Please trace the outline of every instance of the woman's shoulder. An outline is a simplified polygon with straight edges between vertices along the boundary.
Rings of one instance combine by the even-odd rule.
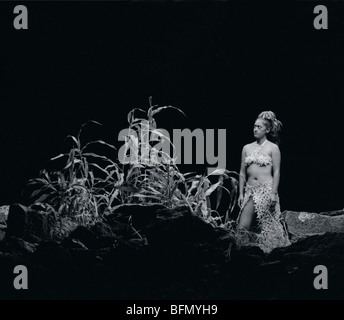
[[[247,151],[253,148],[255,143],[256,142],[252,142],[252,143],[245,144],[243,147],[243,151]]]
[[[246,150],[250,144],[245,144],[242,149],[242,150]]]
[[[279,149],[279,148],[278,144],[275,143],[269,140],[268,141],[268,142],[271,148],[275,149]]]
[[[256,142],[254,141],[255,142],[245,144],[244,147],[244,148],[248,148],[254,146]]]
[[[245,145],[246,146],[248,147],[246,148],[255,148],[257,146],[257,142],[255,141],[252,142]]]
[[[270,140],[268,145],[270,149],[270,152],[275,152],[279,153],[280,151],[278,144],[275,143],[271,141]]]

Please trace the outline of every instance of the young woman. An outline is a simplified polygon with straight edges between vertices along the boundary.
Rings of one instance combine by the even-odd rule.
[[[278,136],[282,123],[278,120],[272,111],[265,111],[259,114],[255,122],[253,130],[255,141],[243,147],[239,181],[239,195],[238,204],[241,209],[237,219],[238,226],[238,230],[244,231],[251,235],[250,239],[258,245],[263,251],[268,252],[277,247],[285,246],[290,244],[286,230],[281,218],[281,214],[278,193],[278,189],[280,177],[280,172],[281,154],[278,145],[279,140]]]

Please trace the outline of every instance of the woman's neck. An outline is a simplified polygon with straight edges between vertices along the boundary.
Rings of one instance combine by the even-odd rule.
[[[262,138],[256,140],[257,144],[260,145],[261,145],[265,143],[267,139],[266,137],[262,137]]]

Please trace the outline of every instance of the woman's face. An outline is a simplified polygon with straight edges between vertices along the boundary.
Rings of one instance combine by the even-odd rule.
[[[257,139],[259,139],[265,136],[270,130],[265,120],[258,118],[255,122],[254,127],[253,134],[254,132],[254,137]]]

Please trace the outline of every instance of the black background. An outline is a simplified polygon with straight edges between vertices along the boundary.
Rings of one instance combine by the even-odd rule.
[[[99,138],[120,146],[117,137],[120,130],[125,128],[127,113],[134,107],[149,108],[148,96],[153,96],[153,104],[177,106],[186,113],[187,119],[174,110],[167,110],[156,117],[159,127],[171,130],[175,128],[227,129],[227,169],[239,171],[242,145],[253,141],[252,128],[256,117],[262,110],[273,110],[284,125],[281,140],[282,161],[280,191],[282,209],[319,212],[343,208],[342,193],[344,179],[342,141],[342,130],[344,46],[344,4],[335,2],[326,3],[329,14],[329,30],[315,30],[313,26],[315,2],[209,2],[90,2],[25,2],[29,13],[29,30],[15,30],[13,26],[13,6],[24,3],[9,2],[0,4],[0,100],[1,114],[0,137],[1,146],[0,181],[0,204],[22,201],[21,192],[27,180],[37,176],[40,169],[51,167],[50,158],[68,149],[70,143],[64,140],[68,134],[76,134],[81,124],[90,119],[100,121],[104,126],[86,130],[85,140]],[[207,164],[196,169],[203,171]]]

